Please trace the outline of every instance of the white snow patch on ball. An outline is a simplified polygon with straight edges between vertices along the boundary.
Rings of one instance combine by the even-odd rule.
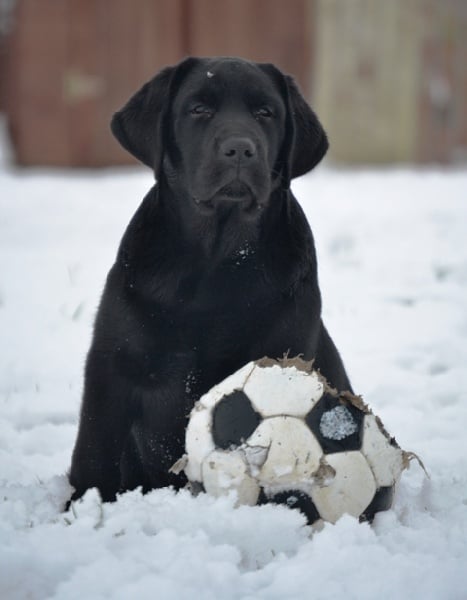
[[[358,431],[358,425],[352,416],[351,412],[344,406],[338,406],[322,414],[319,427],[322,435],[331,440],[342,440]]]

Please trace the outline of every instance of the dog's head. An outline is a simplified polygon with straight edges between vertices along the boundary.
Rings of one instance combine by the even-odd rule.
[[[212,213],[221,205],[237,205],[247,214],[266,205],[273,190],[279,187],[288,189],[291,179],[309,171],[322,159],[328,148],[326,135],[316,116],[303,98],[293,80],[272,65],[255,63],[235,58],[188,58],[175,67],[168,67],[144,85],[112,119],[112,132],[125,149],[154,170],[158,181],[163,175],[170,186],[190,199],[198,211]]]

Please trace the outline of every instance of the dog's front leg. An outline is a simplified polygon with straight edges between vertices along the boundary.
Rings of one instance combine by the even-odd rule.
[[[98,489],[103,501],[114,501],[120,488],[120,463],[123,450],[133,420],[134,406],[131,400],[130,386],[122,379],[117,376],[110,378],[103,375],[107,373],[106,364],[98,364],[90,358],[88,362],[79,430],[73,454],[69,478],[70,483],[75,489],[71,499],[75,500],[83,495],[87,489],[94,487]]]

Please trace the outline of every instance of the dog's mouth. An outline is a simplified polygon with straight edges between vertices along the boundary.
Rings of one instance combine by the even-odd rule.
[[[261,205],[257,203],[256,196],[249,185],[238,179],[236,179],[221,187],[208,199],[204,200],[194,197],[195,203],[200,210],[207,213],[211,213],[221,209],[233,209],[237,207],[243,212],[249,213],[254,212],[261,208]]]
[[[216,198],[229,200],[236,201],[241,201],[252,197],[252,193],[250,187],[245,183],[239,180],[236,180],[224,186],[216,193]]]

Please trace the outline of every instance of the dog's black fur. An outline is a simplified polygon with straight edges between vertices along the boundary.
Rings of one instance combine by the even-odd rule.
[[[169,473],[169,468],[183,454],[185,428],[191,407],[204,392],[249,361],[265,356],[281,357],[286,353],[312,359],[333,386],[341,390],[351,389],[341,359],[321,320],[321,303],[313,238],[302,210],[290,190],[290,180],[309,171],[322,159],[328,148],[327,136],[291,78],[270,65],[229,58],[202,59],[190,58],[173,67],[167,68],[143,86],[112,119],[112,131],[123,147],[155,171],[157,184],[149,191],[126,230],[114,264],[108,276],[95,325],[93,341],[87,359],[80,425],[69,478],[75,489],[72,499],[80,497],[89,487],[97,487],[104,501],[113,500],[119,491],[142,486],[143,490],[170,485],[184,485],[183,476]]]

